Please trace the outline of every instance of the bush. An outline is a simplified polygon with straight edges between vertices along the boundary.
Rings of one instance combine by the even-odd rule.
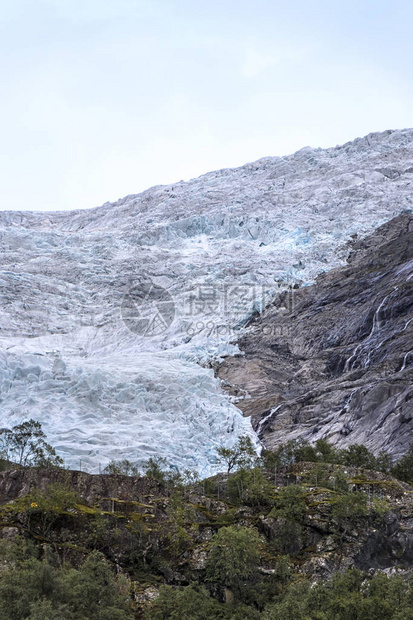
[[[273,485],[266,480],[261,469],[257,468],[247,470],[242,468],[228,478],[227,485],[227,491],[229,499],[234,503],[241,503],[255,508],[270,507],[273,503],[272,497],[274,489]]]
[[[276,507],[271,511],[270,515],[273,516],[280,517],[298,522],[301,522],[307,511],[307,505],[305,501],[306,493],[304,488],[298,485],[292,485],[280,489],[276,502]]]
[[[262,620],[363,620],[411,620],[412,616],[409,601],[411,594],[409,584],[397,575],[389,577],[379,574],[371,577],[357,570],[350,570],[344,573],[336,575],[326,583],[318,583],[312,586],[306,581],[294,584],[274,603],[268,605],[262,616]]]
[[[400,480],[409,483],[413,483],[413,445],[411,445],[407,453],[397,461],[395,465],[391,469],[391,474]]]
[[[90,617],[96,620],[133,620],[128,599],[130,585],[122,578],[115,577],[110,566],[102,554],[95,552],[90,555],[79,569],[66,570],[60,567],[58,558],[48,549],[42,561],[31,555],[31,548],[18,542],[9,544],[5,554],[1,553],[2,559],[7,559],[16,550],[11,567],[3,567],[0,576],[0,619],[5,620],[85,620]]]
[[[195,584],[182,588],[174,588],[169,586],[161,585],[159,592],[159,596],[154,603],[152,609],[148,610],[145,615],[145,619],[150,620],[199,620],[228,618],[225,608],[210,596],[206,589]]]
[[[54,483],[47,486],[44,491],[38,488],[34,489],[30,494],[24,497],[21,503],[25,508],[25,514],[28,526],[39,533],[43,536],[48,536],[54,524],[62,514],[70,509],[74,508],[79,501],[78,495],[73,488],[58,483]]]
[[[367,498],[365,494],[361,492],[350,492],[336,497],[332,499],[332,516],[340,528],[344,530],[344,534],[348,531],[354,522],[369,515],[370,511],[367,505]]]
[[[217,582],[229,588],[233,591],[237,598],[241,596],[241,590],[245,581],[249,579],[258,565],[260,544],[261,541],[257,531],[253,528],[237,526],[222,527],[215,536],[212,542],[206,565],[207,581]]]
[[[120,475],[134,476],[136,477],[140,475],[139,468],[130,461],[126,459],[118,461],[113,460],[104,468],[103,473],[105,474]]]

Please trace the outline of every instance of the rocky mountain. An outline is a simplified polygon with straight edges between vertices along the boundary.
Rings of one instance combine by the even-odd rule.
[[[361,442],[374,451],[385,450],[398,457],[405,452],[413,440],[413,215],[406,214],[395,218],[364,239],[354,243],[347,266],[335,269],[319,276],[314,285],[286,293],[270,308],[251,322],[251,329],[238,343],[244,355],[226,359],[219,369],[219,375],[237,399],[237,406],[253,416],[254,426],[265,445],[271,447],[282,441],[300,437],[313,441],[322,437],[341,446]]]
[[[96,471],[111,459],[127,458],[139,462],[153,455],[165,456],[176,467],[195,467],[204,475],[214,470],[217,445],[231,446],[242,433],[256,437],[250,422],[228,396],[211,369],[221,357],[239,353],[237,339],[249,318],[267,306],[285,289],[312,284],[317,275],[345,264],[355,235],[360,239],[412,206],[413,129],[371,135],[328,150],[305,148],[291,156],[265,158],[237,169],[213,172],[188,182],[156,187],[95,209],[62,213],[0,212],[0,347],[0,390],[1,424],[8,427],[30,417],[39,420],[67,465]],[[356,335],[345,328],[336,338],[342,357],[331,359],[328,371],[332,381],[343,374],[342,366],[349,359],[345,373],[356,390],[361,384],[355,377],[362,358],[352,349],[372,331],[372,312],[378,312],[371,342],[387,309],[397,298],[397,292],[383,301],[393,285],[388,279]],[[283,382],[287,382],[304,362],[295,360],[294,351],[284,357]],[[402,349],[398,371],[401,380],[409,371],[409,351]],[[352,411],[351,387],[337,397],[337,404]],[[261,415],[279,402],[271,397],[268,402],[253,409]],[[306,417],[314,415],[310,407],[302,415],[303,428],[315,428]],[[325,372],[315,362],[309,362],[315,380]],[[350,440],[345,427],[336,427],[337,436]],[[283,386],[280,401],[291,397]],[[354,391],[353,402],[362,397],[360,391]],[[304,375],[298,382],[302,388],[307,380]],[[291,433],[298,433],[300,426],[295,424]],[[354,439],[358,436],[349,420]],[[377,392],[375,403],[383,399]]]

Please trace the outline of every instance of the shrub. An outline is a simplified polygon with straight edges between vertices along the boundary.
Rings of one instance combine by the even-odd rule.
[[[332,499],[332,514],[333,518],[341,529],[346,533],[354,522],[359,519],[369,515],[369,509],[367,505],[367,498],[365,494],[361,492],[351,492],[336,497]]]
[[[391,469],[391,474],[400,480],[409,483],[413,483],[413,445],[411,445],[407,453],[397,461],[395,465]]]
[[[225,608],[210,596],[206,589],[195,584],[182,588],[174,588],[169,586],[161,585],[159,592],[159,596],[154,603],[151,609],[146,612],[145,619],[150,620],[203,620],[211,618],[218,619],[228,618]]]
[[[103,473],[108,474],[135,476],[135,477],[140,475],[139,468],[130,461],[126,459],[118,461],[113,460],[104,468]]]
[[[215,536],[212,542],[206,565],[207,579],[209,581],[217,582],[233,590],[235,595],[239,596],[244,582],[252,575],[258,564],[259,558],[260,538],[257,531],[253,528],[237,526],[222,527]]]

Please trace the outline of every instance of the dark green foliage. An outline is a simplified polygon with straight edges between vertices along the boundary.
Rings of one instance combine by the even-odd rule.
[[[317,488],[325,488],[340,492],[347,492],[348,488],[348,483],[347,478],[343,471],[339,468],[331,468],[331,465],[322,462],[314,463],[314,466],[302,475],[301,480],[306,483]]]
[[[279,516],[289,520],[301,522],[307,511],[307,506],[305,501],[306,493],[304,488],[298,485],[292,485],[280,489],[276,502],[276,507],[270,512],[271,516]]]
[[[133,617],[130,611],[128,599],[128,584],[115,576],[105,558],[97,552],[92,553],[78,570],[74,569],[66,570],[60,567],[58,558],[51,552],[41,561],[33,557],[14,561],[10,568],[3,570],[0,575],[0,619],[5,620],[85,620],[91,618],[98,620],[131,620]],[[14,545],[9,543],[9,556],[14,552]]]
[[[66,589],[65,598],[79,618],[96,618],[96,620],[126,620],[132,617],[128,608],[129,586],[125,579],[115,578],[109,565],[102,554],[94,552],[87,557],[80,570],[73,569],[64,577],[63,585]]]
[[[285,554],[290,554],[294,555],[299,552],[303,544],[303,529],[301,524],[307,511],[307,506],[305,500],[305,493],[304,488],[296,484],[280,489],[275,506],[269,514],[275,521],[271,537],[278,552]]]
[[[11,429],[4,428],[0,430],[0,452],[3,459],[13,462],[22,467],[32,466],[43,467],[53,467],[60,466],[64,463],[61,458],[57,456],[55,450],[45,441],[46,436],[43,431],[40,423],[32,419],[15,426]]]
[[[412,616],[410,602],[412,594],[410,585],[398,576],[388,577],[382,574],[378,574],[371,577],[359,571],[350,570],[344,573],[335,575],[331,580],[325,583],[321,581],[312,587],[310,583],[306,581],[293,584],[276,602],[269,604],[261,617],[263,620],[410,620]]]
[[[348,481],[346,476],[342,470],[338,469],[334,473],[332,481],[330,478],[330,489],[331,487],[336,491],[342,493],[348,493]]]
[[[28,616],[27,620],[75,620],[75,616],[68,605],[56,603],[54,607],[52,602],[45,598],[43,598],[38,600],[30,605],[30,616]]]
[[[340,528],[346,533],[357,520],[361,518],[366,517],[371,513],[367,504],[367,497],[365,493],[359,492],[351,492],[343,495],[339,495],[332,500],[332,516]]]
[[[118,461],[113,460],[104,468],[103,473],[108,474],[117,475],[122,474],[120,475],[134,476],[136,477],[140,475],[139,468],[130,461],[126,459]]]
[[[144,474],[147,477],[158,481],[163,487],[167,487],[172,489],[184,486],[184,485],[193,483],[198,479],[197,474],[189,470],[185,470],[182,474],[175,468],[169,466],[165,458],[159,457],[150,458],[142,466]]]
[[[306,462],[339,464],[361,468],[370,469],[386,473],[390,470],[391,464],[391,457],[384,451],[380,452],[377,457],[365,446],[360,444],[355,444],[351,445],[346,449],[337,449],[325,439],[319,439],[313,446],[306,440],[297,439],[299,440],[292,440],[280,445],[276,451],[272,453],[264,451],[262,456],[264,467],[272,470],[275,466],[288,467],[297,462]],[[413,465],[411,477],[413,481]]]
[[[33,490],[30,494],[25,496],[21,503],[25,509],[24,516],[24,521],[31,530],[37,532],[43,536],[48,536],[52,527],[62,514],[67,511],[74,508],[79,501],[77,493],[70,487],[58,483],[54,483],[47,486],[44,491],[38,488]]]
[[[35,545],[0,542],[0,618],[6,620],[126,620],[133,618],[159,619],[288,620],[412,620],[413,591],[404,579],[349,571],[316,585],[310,583],[311,560],[321,538],[329,537],[326,561],[335,566],[343,540],[345,549],[370,528],[385,536],[384,520],[390,506],[373,491],[386,486],[393,507],[391,490],[397,486],[390,481],[381,483],[370,473],[348,471],[349,482],[344,472],[347,463],[366,468],[381,460],[383,471],[388,465],[386,454],[375,457],[362,446],[353,446],[346,450],[337,450],[323,439],[312,446],[305,442],[287,442],[276,454],[264,453],[262,461],[269,469],[259,466],[251,441],[242,441],[233,449],[230,475],[221,474],[201,483],[193,472],[179,473],[162,459],[150,459],[144,467],[151,481],[140,480],[138,484],[120,479],[121,495],[116,499],[98,496],[94,505],[86,506],[69,486],[54,483],[0,507],[4,527],[19,527],[22,535],[33,538]],[[127,460],[111,464],[112,473],[132,474],[134,466]],[[161,584],[160,596],[151,602],[146,596],[148,586],[158,589]],[[111,566],[116,563],[134,581],[115,576]],[[278,467],[278,483],[294,482],[287,487],[274,486],[274,467]],[[52,479],[71,479],[69,472],[52,473]],[[129,498],[124,493],[128,484],[139,491]],[[114,485],[117,481],[97,479],[97,483]],[[301,466],[287,467],[300,460],[310,462]],[[348,492],[358,485],[363,491]]]
[[[228,618],[227,611],[224,606],[211,597],[205,588],[193,584],[184,588],[175,588],[167,586],[161,586],[160,593],[153,606],[145,615],[145,619],[150,620],[190,620],[223,619]]]
[[[193,537],[197,532],[197,528],[194,522],[194,511],[184,500],[180,493],[176,491],[171,495],[168,507],[168,521],[161,530],[165,546],[172,557],[175,557],[184,552],[193,543]]]
[[[299,553],[303,546],[303,528],[297,522],[283,518],[277,519],[273,540],[275,549],[278,553],[287,554],[294,556]]]
[[[240,596],[242,587],[245,581],[249,579],[258,565],[260,554],[260,539],[256,529],[237,526],[222,527],[215,536],[212,542],[206,565],[207,579],[213,582],[217,582],[231,589],[238,598]]]
[[[413,483],[413,445],[411,445],[407,453],[397,461],[391,470],[392,475],[401,480],[409,483]]]
[[[149,478],[154,479],[162,483],[164,483],[166,479],[166,472],[167,462],[165,458],[159,457],[149,458],[147,462],[143,466],[143,470],[145,475]]]
[[[334,446],[324,439],[320,439],[316,442],[315,447],[316,453],[319,461],[326,463],[340,463],[340,451],[335,448]]]
[[[343,450],[342,454],[343,462],[345,465],[357,467],[359,468],[374,469],[376,464],[376,459],[374,455],[363,445],[358,444],[354,444],[349,446],[346,450]]]
[[[272,496],[274,487],[271,483],[266,480],[260,468],[247,469],[241,468],[228,478],[227,487],[227,495],[230,501],[234,503],[247,505],[257,509],[264,508],[270,508],[273,502]]]
[[[376,460],[374,468],[378,471],[382,472],[383,473],[389,473],[391,470],[392,463],[392,459],[390,455],[386,452],[384,451],[380,451],[376,458]]]

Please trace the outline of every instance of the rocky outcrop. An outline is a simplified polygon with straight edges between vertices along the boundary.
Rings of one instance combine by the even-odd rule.
[[[57,540],[63,527],[70,528],[77,550],[83,554],[89,526],[97,516],[105,517],[109,528],[124,532],[125,538],[108,538],[107,555],[120,566],[129,562],[127,532],[132,523],[139,523],[150,539],[141,549],[146,550],[153,546],[172,563],[166,577],[169,583],[182,584],[204,576],[208,545],[219,528],[232,524],[257,528],[262,538],[260,573],[270,575],[274,572],[280,547],[285,547],[286,534],[293,538],[287,552],[292,555],[295,571],[315,579],[326,578],[337,571],[349,568],[410,571],[413,560],[413,524],[412,487],[385,474],[362,469],[328,464],[295,463],[290,470],[290,481],[304,481],[305,512],[298,521],[281,518],[271,510],[282,487],[267,487],[268,506],[235,505],[213,495],[205,495],[200,484],[195,486],[177,502],[177,494],[169,492],[155,481],[144,477],[92,475],[77,471],[34,469],[8,471],[0,473],[0,538],[11,538],[23,530],[28,536],[34,532],[27,528],[20,509],[13,511],[14,502],[35,488],[44,490],[51,484],[60,483],[75,489],[86,506],[71,511],[62,513],[62,521],[56,520],[52,539]],[[332,510],[333,502],[340,494],[327,486],[337,475],[339,471],[347,478],[350,492],[359,491],[364,494],[369,515],[362,517],[352,516],[348,527],[343,528],[337,521]],[[188,539],[180,553],[170,556],[165,541],[177,533],[177,524]],[[156,593],[138,582],[134,595],[142,604]],[[314,484],[314,468],[323,467],[324,485]],[[375,500],[380,500],[384,508],[382,515],[374,509]],[[176,506],[186,517],[180,521]],[[272,482],[273,476],[266,471],[266,479]],[[209,481],[213,489],[215,478]],[[223,474],[221,482],[228,480]]]
[[[413,216],[407,213],[395,218],[381,227],[372,235],[359,242],[355,237],[347,266],[319,275],[315,285],[284,293],[275,304],[251,322],[249,333],[238,342],[243,355],[226,359],[217,371],[223,385],[234,397],[239,408],[247,415],[252,415],[253,425],[265,446],[270,448],[289,439],[300,437],[313,441],[324,437],[342,447],[355,443],[363,443],[373,451],[386,450],[395,456],[403,455],[413,439]]]
[[[0,472],[0,504],[15,500],[25,496],[34,489],[39,489],[43,491],[51,484],[59,484],[70,487],[76,491],[82,501],[91,504],[106,502],[114,499],[122,501],[142,501],[149,496],[158,496],[162,494],[160,486],[156,480],[145,477],[131,477],[123,475],[91,475],[84,472],[59,469],[46,469],[28,468]]]

